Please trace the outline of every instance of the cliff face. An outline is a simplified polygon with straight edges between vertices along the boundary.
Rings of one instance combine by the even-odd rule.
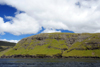
[[[37,56],[38,54],[38,56],[40,55],[45,56],[43,55],[48,56],[53,56],[68,57],[72,56],[83,57],[93,56],[100,57],[100,53],[98,53],[100,50],[100,34],[98,33],[93,34],[85,33],[80,34],[72,33],[44,33],[40,34],[28,37],[23,39],[16,44],[16,46],[6,53],[4,54],[8,56],[15,55],[32,55]]]

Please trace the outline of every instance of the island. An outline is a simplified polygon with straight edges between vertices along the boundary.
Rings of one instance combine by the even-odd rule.
[[[2,58],[100,58],[100,33],[40,33],[42,34],[35,35],[25,38],[24,38],[17,43],[14,47],[10,48],[5,51],[2,52],[4,52],[1,57]]]

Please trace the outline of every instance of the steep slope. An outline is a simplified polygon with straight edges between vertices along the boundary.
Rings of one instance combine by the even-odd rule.
[[[43,56],[58,57],[72,57],[70,56],[75,57],[100,57],[100,34],[98,33],[93,34],[87,33],[78,34],[76,33],[43,33],[41,34],[40,34],[28,37],[23,39],[16,44],[16,46],[4,54],[6,56],[27,56],[25,55],[30,56],[28,55],[32,56],[36,56],[41,57],[39,56],[45,57]]]

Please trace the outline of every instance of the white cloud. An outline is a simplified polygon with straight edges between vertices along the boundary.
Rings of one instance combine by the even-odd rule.
[[[51,29],[46,29],[41,33],[60,33],[62,31],[58,31]]]
[[[49,29],[47,28],[52,29],[68,29],[67,24],[66,26],[63,22],[55,21],[43,21],[43,23],[41,24],[44,28]]]
[[[12,19],[12,21],[4,23],[4,22],[1,18],[2,22],[0,22],[0,28],[1,32],[9,32],[15,35],[28,34],[37,33],[40,29],[41,31],[41,25],[39,25],[39,23],[33,18],[29,16],[25,13],[20,13],[22,14],[17,14],[16,17],[9,17],[9,16],[5,18],[10,19],[8,18]]]
[[[4,23],[4,20],[3,22],[1,18],[2,23],[1,21],[0,23],[0,33],[9,32],[15,35],[28,34],[36,33],[41,30],[41,27],[45,27],[44,28],[51,31],[51,29],[55,30],[56,29],[61,29],[74,31],[76,33],[82,33],[84,32],[93,33],[100,30],[100,0],[15,0],[17,1],[13,0],[0,0],[1,5],[3,3],[4,5],[4,3],[11,6],[16,8],[19,11],[23,11],[26,13],[16,13],[16,15],[15,17],[11,17],[9,16],[5,18],[10,19],[12,19],[12,21]]]
[[[0,39],[0,41],[5,41],[14,43],[18,43],[19,40],[10,40],[4,39]]]

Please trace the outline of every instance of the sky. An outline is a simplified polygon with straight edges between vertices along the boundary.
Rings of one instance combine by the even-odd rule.
[[[51,33],[55,32],[70,33],[100,33],[100,0],[0,0],[0,40],[5,41],[13,42],[17,43],[19,41],[23,38],[42,33]]]

